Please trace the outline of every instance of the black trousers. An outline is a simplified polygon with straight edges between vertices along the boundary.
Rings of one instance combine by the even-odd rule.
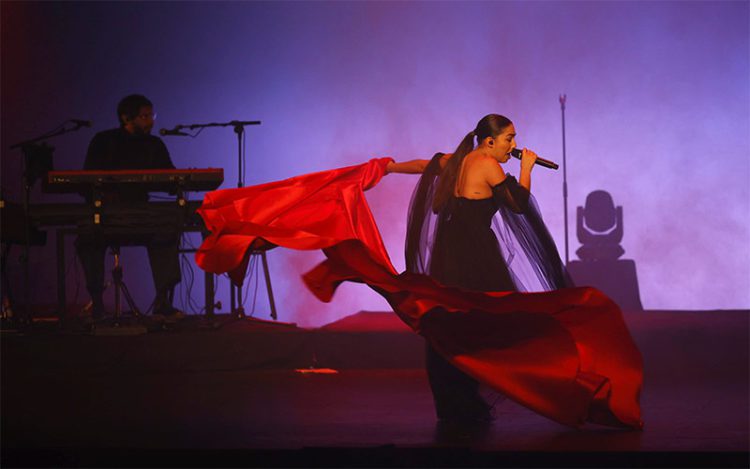
[[[100,312],[103,307],[102,300],[105,272],[105,257],[107,248],[113,246],[146,246],[154,284],[157,296],[154,311],[159,311],[171,307],[169,296],[170,291],[180,282],[181,278],[179,259],[179,236],[174,233],[159,233],[161,234],[120,237],[106,236],[94,234],[80,234],[75,243],[77,253],[83,267],[88,292],[91,296],[94,307],[95,313]]]
[[[426,342],[426,368],[434,400],[437,417],[442,420],[481,420],[491,418],[490,407],[480,394],[478,382],[454,366],[433,349],[429,342]]]

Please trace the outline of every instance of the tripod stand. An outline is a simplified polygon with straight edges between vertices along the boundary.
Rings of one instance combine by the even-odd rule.
[[[114,295],[115,299],[114,308],[114,326],[118,328],[121,324],[122,309],[121,308],[121,294],[124,295],[126,301],[134,317],[139,318],[143,315],[138,308],[123,279],[123,269],[120,260],[120,246],[112,246],[111,248],[114,259],[114,266],[112,270],[112,276],[114,287]]]

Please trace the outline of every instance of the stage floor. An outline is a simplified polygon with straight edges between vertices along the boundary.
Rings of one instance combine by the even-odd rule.
[[[295,465],[300,457],[310,465],[492,465],[550,465],[649,466],[746,466],[749,444],[748,343],[748,311],[729,312],[644,312],[625,315],[643,355],[646,369],[642,400],[645,429],[641,432],[594,428],[573,430],[550,421],[506,399],[498,398],[495,422],[485,427],[455,427],[436,423],[426,374],[422,368],[423,340],[407,330],[391,315],[364,312],[325,328],[313,330],[220,317],[213,322],[191,317],[171,328],[137,336],[90,336],[73,326],[59,330],[43,326],[24,334],[5,332],[2,337],[2,429],[3,465],[210,465]],[[295,369],[313,366],[335,368],[339,373],[298,373]]]

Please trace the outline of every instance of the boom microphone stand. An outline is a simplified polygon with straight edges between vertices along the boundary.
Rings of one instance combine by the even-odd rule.
[[[42,141],[76,131],[84,127],[91,127],[91,121],[71,120],[67,121],[57,130],[45,133],[37,137],[13,144],[8,149],[21,148],[24,155],[22,169],[22,202],[24,230],[24,246],[21,258],[24,271],[24,312],[19,319],[22,325],[30,324],[30,281],[29,260],[31,240],[29,206],[31,189],[37,179],[52,169],[52,155],[55,149]],[[74,127],[66,128],[64,124],[73,123]],[[64,311],[59,311],[60,317],[64,317]]]
[[[567,200],[568,196],[567,179],[566,150],[565,112],[566,98],[566,94],[559,95],[559,101],[561,106],[562,128],[562,144],[563,166],[563,190],[564,212],[564,229],[565,251],[565,266],[567,267],[569,263],[569,254],[568,223],[568,205]]]
[[[232,127],[237,136],[238,150],[238,176],[237,187],[240,188],[244,187],[244,183],[245,155],[243,146],[244,138],[245,126],[254,125],[260,125],[262,121],[239,121],[235,120],[229,122],[201,124],[179,125],[175,126],[172,130],[161,129],[161,135],[193,136],[189,134],[181,131],[184,130],[200,130],[210,127]],[[244,318],[246,314],[242,305],[242,285],[236,286],[230,280],[230,304],[231,314],[238,318]],[[260,254],[266,279],[267,290],[271,311],[271,315],[272,319],[277,320],[277,315],[270,280],[270,276],[267,262],[266,251],[260,251]]]
[[[260,125],[260,121],[242,122],[234,121],[229,125],[233,125],[233,129],[237,136],[238,150],[238,175],[237,188],[242,188],[244,185],[244,158],[243,145],[244,129],[245,125]],[[245,313],[241,298],[242,292],[242,284],[236,285],[230,281],[230,313],[239,319],[245,317]]]

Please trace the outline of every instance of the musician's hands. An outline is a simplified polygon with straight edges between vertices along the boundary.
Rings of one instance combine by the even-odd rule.
[[[526,148],[522,148],[521,166],[521,170],[530,172],[533,168],[538,157],[538,155],[532,151]]]

